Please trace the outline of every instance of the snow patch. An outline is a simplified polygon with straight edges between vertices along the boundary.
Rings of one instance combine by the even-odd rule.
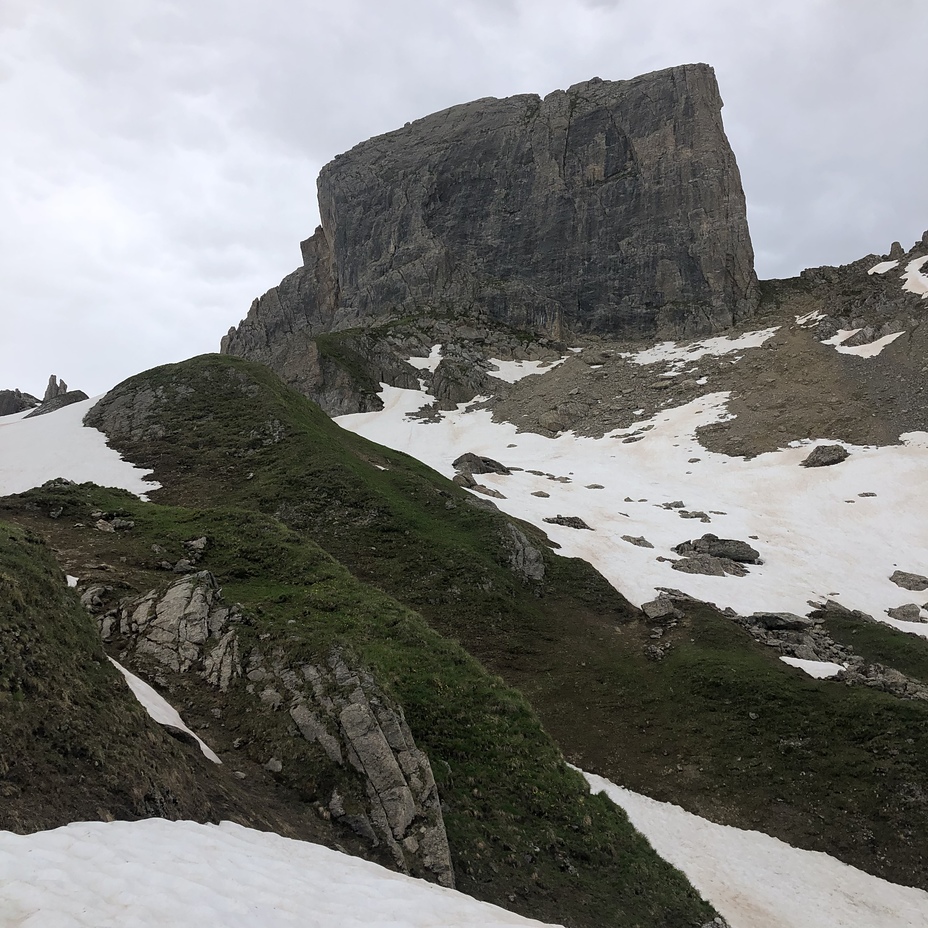
[[[3,875],[1,922],[6,926],[89,928],[130,925],[134,928],[254,928],[258,926],[311,926],[315,928],[442,928],[495,928],[539,926],[543,924],[450,890],[394,872],[327,848],[226,822],[216,825],[150,819],[134,822],[80,823],[24,836],[0,831],[0,871]]]
[[[708,356],[721,356],[735,351],[759,347],[777,332],[780,327],[773,327],[732,337],[722,336],[681,344],[671,341],[662,342],[650,348],[634,352],[624,352],[619,355],[638,365],[648,365],[661,362],[667,362],[677,366]]]
[[[535,374],[542,374],[562,364],[566,358],[550,361],[511,361],[488,358],[488,362],[496,368],[488,371],[489,375],[497,379],[510,383],[514,383],[528,376]]]
[[[593,792],[602,792],[624,809],[633,825],[647,838],[658,854],[682,871],[696,888],[734,928],[910,928],[924,924],[928,905],[928,892],[894,884],[853,868],[823,853],[797,849],[765,834],[714,824],[669,803],[658,802],[618,786],[601,777],[584,772]]]
[[[153,720],[162,725],[167,725],[185,732],[192,736],[198,743],[202,752],[208,759],[217,764],[222,764],[221,760],[203,740],[185,724],[177,711],[159,694],[149,685],[133,674],[112,658],[108,658],[113,665],[122,673],[131,691],[138,701],[145,709]]]
[[[905,272],[902,276],[904,282],[902,289],[919,295],[923,298],[928,297],[928,276],[921,272],[922,267],[928,262],[928,256],[914,259],[907,264]]]
[[[891,260],[878,263],[868,270],[868,275],[878,274],[883,275],[898,265],[898,260]]]
[[[817,661],[785,656],[781,656],[780,659],[784,663],[802,670],[809,675],[816,678],[821,679],[829,678],[846,669],[844,665],[833,662],[825,661]]]
[[[101,397],[94,398],[69,405],[48,414],[26,419],[19,416],[7,416],[0,419],[0,496],[23,492],[55,478],[62,477],[78,483],[93,482],[100,485],[125,489],[146,500],[147,493],[159,487],[158,483],[145,479],[151,472],[123,460],[117,452],[107,446],[104,434],[96,429],[83,426],[83,418]]]
[[[435,371],[442,358],[442,344],[437,344],[432,347],[430,354],[426,358],[414,357],[407,358],[407,363],[420,370]]]
[[[79,578],[70,575],[66,575],[66,580],[68,588],[75,588],[79,582]]]
[[[856,346],[843,346],[845,342],[861,330],[858,328],[845,330],[840,330],[831,338],[822,341],[822,344],[833,347],[840,353],[866,358],[874,357],[880,354],[884,348],[902,335],[904,331],[893,333],[868,343]]]
[[[820,310],[814,310],[806,314],[795,317],[796,324],[803,327],[813,325],[825,317],[825,314]]]
[[[853,329],[840,329],[835,335],[828,339],[822,340],[822,344],[834,347],[839,346],[861,330],[858,327]]]

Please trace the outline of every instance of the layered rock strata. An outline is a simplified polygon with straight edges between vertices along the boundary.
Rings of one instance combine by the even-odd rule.
[[[470,319],[560,337],[567,331],[639,338],[709,334],[754,314],[758,293],[740,175],[721,123],[721,100],[712,68],[695,63],[621,81],[590,80],[540,98],[535,95],[482,99],[437,113],[359,145],[325,165],[317,182],[322,225],[302,246],[304,265],[255,302],[245,320],[222,340],[222,352],[265,362],[308,395],[339,375],[317,338],[326,333],[410,316]]]

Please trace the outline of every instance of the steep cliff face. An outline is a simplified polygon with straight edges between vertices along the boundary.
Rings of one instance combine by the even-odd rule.
[[[309,345],[318,334],[402,316],[448,314],[492,321],[557,337],[567,330],[634,338],[711,333],[753,314],[757,301],[757,285],[740,176],[720,119],[722,103],[712,68],[696,63],[621,81],[591,80],[541,98],[534,95],[484,99],[445,110],[358,145],[323,168],[318,181],[321,227],[303,245],[304,266],[254,303],[247,318],[223,340],[222,351],[270,363],[291,383],[326,379]]]

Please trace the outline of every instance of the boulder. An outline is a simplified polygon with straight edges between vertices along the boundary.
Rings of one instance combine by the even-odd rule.
[[[511,569],[526,580],[538,582],[544,579],[545,573],[545,565],[543,553],[539,548],[532,544],[526,535],[512,523],[507,523],[504,532],[504,544],[508,553],[508,562]]]
[[[921,617],[919,604],[910,603],[887,609],[886,612],[891,618],[901,621],[914,622],[921,622],[926,621]]]
[[[724,539],[710,533],[706,533],[700,538],[678,544],[673,550],[682,556],[708,555],[715,558],[722,558],[739,563],[756,564],[760,563],[760,553],[748,543],[737,539]]]
[[[888,578],[898,586],[909,591],[922,591],[928,588],[928,578],[922,575],[897,570]]]
[[[819,445],[801,462],[801,466],[806,467],[813,467],[832,466],[845,460],[849,455],[847,449],[840,445],[836,444]]]
[[[701,553],[672,562],[671,568],[682,572],[715,576],[724,576],[728,574],[736,576],[743,576],[749,572],[740,564],[732,560]]]
[[[641,610],[649,620],[654,620],[664,618],[682,618],[684,613],[676,607],[673,599],[665,593],[661,592],[654,600],[641,604]]]
[[[569,527],[576,529],[593,530],[590,526],[586,524],[584,520],[576,516],[564,516],[559,514],[554,517],[543,518],[543,522]]]
[[[638,536],[622,535],[622,539],[631,544],[645,548],[653,549],[655,546],[642,536]]]
[[[499,462],[487,457],[483,457],[473,453],[465,453],[453,461],[454,468],[461,473],[468,474],[479,474],[492,473],[504,475],[511,475],[511,470]]]

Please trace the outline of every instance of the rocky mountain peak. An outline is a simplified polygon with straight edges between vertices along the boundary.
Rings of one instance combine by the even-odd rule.
[[[321,334],[405,317],[475,319],[559,339],[569,332],[632,338],[710,334],[754,314],[758,293],[740,175],[721,122],[722,102],[712,67],[693,63],[617,82],[595,78],[549,94],[480,99],[436,113],[358,145],[323,167],[318,180],[321,226],[302,246],[304,265],[253,304],[247,318],[223,339],[221,351],[268,363],[293,384],[312,359],[314,339]]]

